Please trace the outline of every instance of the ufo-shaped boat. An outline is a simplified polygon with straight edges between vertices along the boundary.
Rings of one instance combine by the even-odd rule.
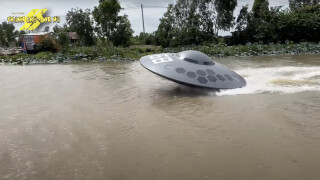
[[[230,70],[218,63],[213,61],[210,57],[203,53],[198,51],[189,50],[178,53],[172,53],[156,54],[142,57],[140,60],[141,65],[150,71],[158,75],[175,82],[184,85],[200,87],[216,89],[231,89],[244,87],[246,83],[245,79],[233,71]]]

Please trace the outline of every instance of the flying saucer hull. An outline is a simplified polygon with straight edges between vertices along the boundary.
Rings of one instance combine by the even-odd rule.
[[[141,57],[140,61],[141,65],[150,71],[158,75],[175,82],[186,85],[193,86],[208,88],[217,89],[231,89],[244,87],[246,85],[246,81],[239,75],[233,71],[226,68],[220,64],[211,60],[211,65],[198,64],[186,61],[180,58],[181,54],[168,53],[164,54],[158,54]],[[187,59],[191,61],[193,60]]]

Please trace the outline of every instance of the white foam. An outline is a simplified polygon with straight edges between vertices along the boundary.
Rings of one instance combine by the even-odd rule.
[[[270,93],[294,93],[306,91],[320,91],[320,66],[312,67],[296,67],[288,66],[286,67],[280,67],[258,68],[250,68],[238,70],[237,73],[244,77],[247,82],[247,86],[242,88],[229,90],[223,90],[216,93],[218,96],[229,95],[247,94]]]

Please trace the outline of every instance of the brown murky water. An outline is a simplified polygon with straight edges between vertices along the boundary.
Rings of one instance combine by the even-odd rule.
[[[147,180],[154,179],[165,180],[174,179],[189,180],[202,179],[229,180],[233,179],[240,180],[256,179],[263,180],[316,180],[320,178],[320,56],[289,56],[238,58],[227,58],[216,60],[240,73],[248,80],[248,86],[242,89],[217,92],[186,87],[162,79],[142,68],[138,62],[58,65],[0,66],[0,179],[90,179]]]

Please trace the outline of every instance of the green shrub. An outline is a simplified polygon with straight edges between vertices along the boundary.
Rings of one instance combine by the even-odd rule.
[[[58,42],[60,46],[60,47],[65,48],[67,48],[68,47],[70,43],[69,41],[69,37],[67,33],[65,32],[60,32],[58,35]]]
[[[36,47],[36,51],[39,52],[45,51],[56,52],[59,48],[58,44],[56,44],[52,38],[48,36],[41,36],[39,43]]]

